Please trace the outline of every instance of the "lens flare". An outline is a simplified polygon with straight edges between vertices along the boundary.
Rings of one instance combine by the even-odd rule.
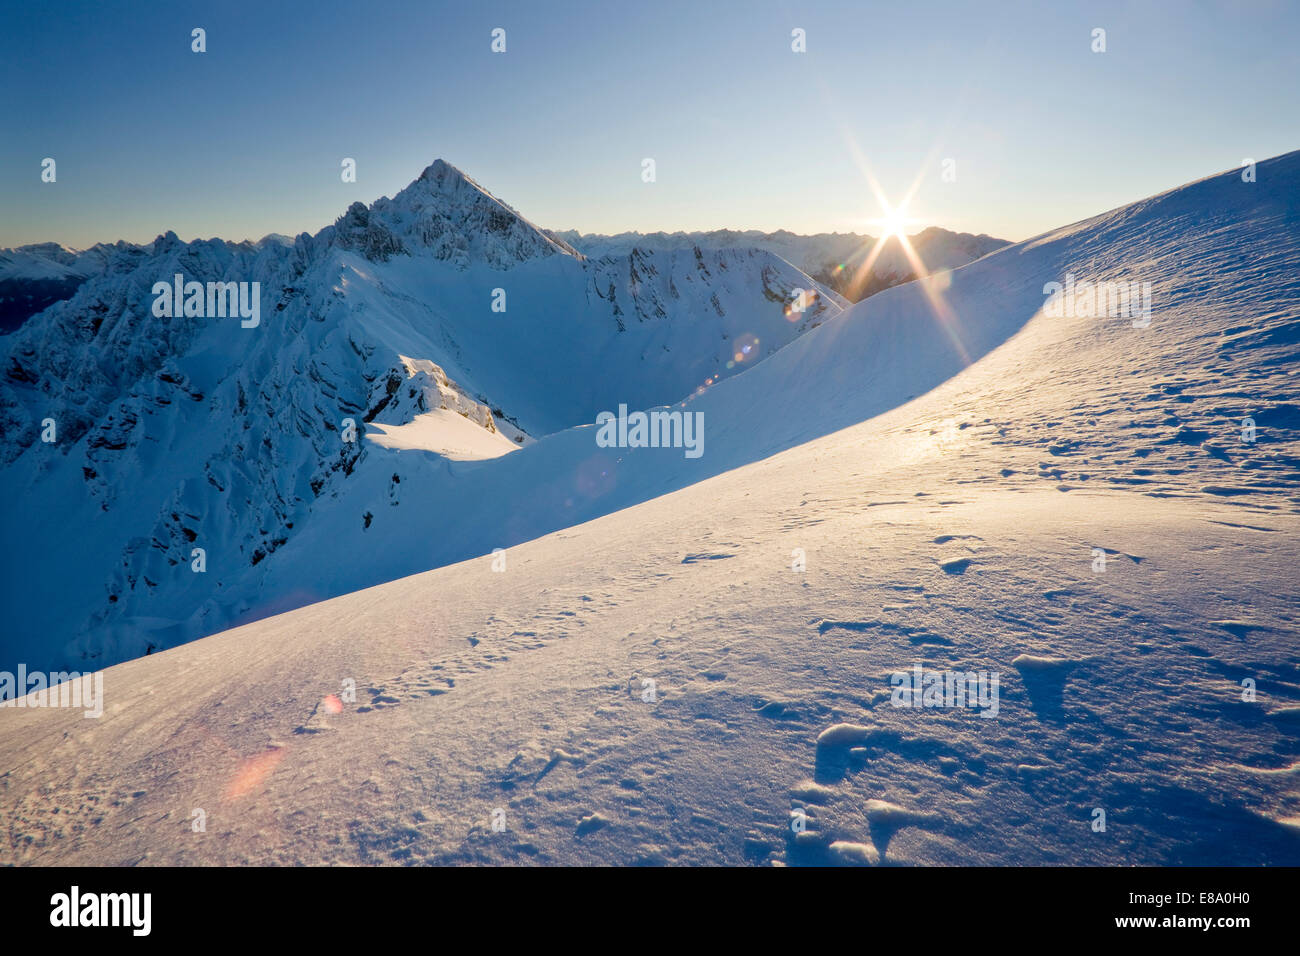
[[[234,777],[229,784],[224,795],[226,800],[230,801],[239,799],[261,788],[284,757],[284,749],[278,746],[273,745],[265,751],[241,761]]]
[[[760,341],[757,337],[749,333],[743,333],[736,341],[735,349],[732,359],[737,365],[758,358]]]

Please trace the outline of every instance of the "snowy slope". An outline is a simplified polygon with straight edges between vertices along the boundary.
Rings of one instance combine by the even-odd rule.
[[[1228,172],[1000,251],[933,284],[943,321],[918,282],[884,292],[685,404],[706,414],[706,454],[693,462],[674,449],[598,450],[591,427],[568,430],[491,461],[452,463],[413,452],[385,532],[319,540],[358,566],[421,547],[434,564],[479,528],[482,556],[278,616],[107,670],[105,717],[92,721],[65,710],[0,708],[0,861],[24,863],[420,863],[427,862],[1300,864],[1300,664],[1289,570],[1299,557],[1300,401],[1293,375],[1300,337],[1300,152],[1259,164],[1257,184]],[[1153,283],[1153,321],[1043,315],[1042,285],[1068,274]],[[916,666],[1000,674],[1000,712],[892,707],[890,675]],[[574,524],[540,539],[559,502]],[[500,573],[488,553],[492,538],[509,547]],[[1241,441],[1241,417],[1256,419],[1257,441]],[[191,831],[194,808],[206,810],[207,833]],[[434,504],[405,496],[413,477]],[[334,700],[354,680],[358,701]]]
[[[23,545],[4,556],[2,597],[12,613],[0,641],[0,659],[50,669],[84,659],[116,663],[328,594],[314,566],[289,575],[274,572],[281,550],[315,524],[367,531],[375,514],[409,497],[391,460],[419,443],[421,461],[447,475],[454,462],[499,456],[533,437],[594,420],[612,395],[641,407],[669,402],[738,371],[841,312],[842,300],[771,254],[749,250],[643,254],[589,261],[549,237],[450,165],[438,160],[397,196],[349,208],[332,227],[291,242],[185,242],[169,232],[147,247],[113,247],[104,271],[0,342],[0,424],[9,440],[0,451],[0,491],[25,507],[4,510],[0,532]],[[157,317],[152,286],[178,274],[191,282],[259,282],[261,321],[246,329],[238,317]],[[815,294],[803,312],[786,312],[799,288]],[[42,441],[46,420],[55,422],[57,442]],[[441,508],[435,497],[419,496],[429,510]],[[195,571],[195,549],[203,549],[203,571]],[[72,549],[77,573],[64,573]]]

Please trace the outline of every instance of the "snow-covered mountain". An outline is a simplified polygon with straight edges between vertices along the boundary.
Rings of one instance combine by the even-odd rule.
[[[19,327],[29,318],[55,303],[71,298],[86,280],[112,270],[120,273],[134,270],[149,253],[147,247],[122,241],[110,244],[100,243],[84,250],[74,250],[53,242],[31,244],[11,249],[0,249],[0,333],[10,332]],[[269,234],[251,245],[258,246],[268,243],[292,246],[295,239],[279,234]]]
[[[103,274],[114,261],[120,268],[131,261],[133,256],[141,254],[141,247],[121,241],[114,244],[98,244],[86,250],[72,250],[56,243],[37,243],[10,249],[0,249],[0,333],[8,332],[19,327],[31,316],[43,310],[53,303],[67,299],[90,277]]]
[[[776,254],[854,302],[889,287],[918,278],[916,267],[896,236],[887,238],[877,251],[877,239],[868,235],[831,233],[800,235],[783,230],[774,232],[719,230],[707,232],[584,234],[571,230],[551,234],[588,255],[625,255],[633,249],[676,250],[698,246],[702,248],[760,248]],[[960,267],[1009,244],[1006,240],[931,227],[909,237],[909,243],[927,272],[940,272]],[[867,271],[863,267],[874,251],[876,257]]]
[[[0,802],[7,824],[0,862],[86,864],[279,863],[1238,864],[1300,864],[1298,597],[1289,573],[1300,558],[1300,203],[1300,152],[1259,163],[1255,183],[1232,170],[998,251],[950,274],[884,291],[682,404],[705,418],[705,454],[692,460],[673,448],[601,448],[595,426],[564,429],[497,458],[455,463],[411,443],[366,456],[337,488],[340,505],[279,548],[268,583],[313,580],[322,596],[387,582],[106,670],[103,718],[68,709],[0,707]],[[999,707],[900,706],[896,674],[998,675]],[[1066,283],[1149,283],[1151,312],[1135,317],[1055,308],[1045,289]],[[400,297],[378,264],[345,257],[334,295],[372,278],[365,300],[375,328],[394,321],[371,304]],[[87,553],[73,523],[54,530],[64,567]],[[473,559],[397,581],[394,574],[472,554]],[[34,511],[64,500],[30,487]],[[206,834],[189,827],[194,807],[206,810]]]
[[[179,643],[252,617],[339,591],[316,570],[299,579],[268,578],[285,546],[335,507],[349,509],[333,523],[369,531],[375,514],[412,496],[392,460],[413,444],[443,464],[506,454],[536,436],[591,421],[613,401],[644,408],[672,402],[743,369],[839,313],[844,301],[774,255],[756,250],[688,250],[587,259],[545,234],[450,165],[438,160],[398,196],[350,206],[333,226],[291,242],[181,241],[170,232],[148,246],[107,248],[104,266],[68,300],[52,306],[0,341],[0,424],[8,440],[0,451],[0,490],[27,505],[3,516],[5,539],[26,542],[5,556],[5,603],[14,610],[0,646],[8,656],[52,665],[87,658],[106,664]],[[257,320],[194,314],[212,307],[211,283],[257,283],[260,311]],[[155,284],[170,288],[177,275],[208,290],[194,308],[160,308]],[[344,487],[364,486],[362,508]],[[73,553],[77,574],[60,573]],[[804,289],[804,310],[791,307]]]

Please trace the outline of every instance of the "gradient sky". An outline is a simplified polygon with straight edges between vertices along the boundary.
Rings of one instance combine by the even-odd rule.
[[[122,238],[143,243],[170,228],[183,237],[257,238],[269,232],[316,232],[350,204],[396,193],[436,157],[447,159],[540,226],[598,232],[739,228],[873,232],[880,212],[855,154],[894,201],[922,176],[910,213],[918,223],[1021,239],[1226,168],[1300,148],[1300,2],[892,2],[721,0],[497,3],[377,0],[292,2],[56,2],[0,10],[0,247],[49,240],[76,247]],[[358,182],[340,182],[341,158],[357,159]],[[40,182],[41,159],[56,158],[58,183]],[[207,29],[207,53],[191,53],[190,30]],[[507,53],[490,52],[492,28],[507,29]],[[1107,53],[1090,51],[1092,28],[1107,29]],[[641,182],[641,158],[657,160],[657,183]],[[793,27],[807,30],[807,53],[790,51]],[[940,160],[956,159],[957,183],[941,182]]]

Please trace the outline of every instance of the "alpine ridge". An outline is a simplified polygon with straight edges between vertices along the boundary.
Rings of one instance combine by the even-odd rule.
[[[388,458],[426,454],[448,463],[495,458],[556,430],[593,421],[598,410],[622,400],[642,409],[675,401],[750,365],[842,311],[844,301],[774,255],[754,250],[642,251],[590,260],[543,232],[454,167],[438,159],[395,197],[354,204],[320,233],[252,242],[184,241],[169,231],[147,246],[96,247],[99,263],[69,299],[55,303],[0,341],[0,426],[9,439],[0,451],[0,488],[29,502],[30,509],[6,512],[4,532],[28,546],[6,557],[5,592],[18,611],[1,645],[35,663],[116,662],[334,592],[313,574],[288,583],[268,577],[282,548],[341,502],[345,485],[382,471],[382,487],[345,521],[369,531],[377,505],[395,505],[412,493]],[[257,282],[261,291],[259,328],[241,328],[239,319],[155,315],[154,285],[180,276],[187,283]],[[70,542],[75,543],[77,575],[59,575]],[[790,312],[801,288],[807,308]]]

